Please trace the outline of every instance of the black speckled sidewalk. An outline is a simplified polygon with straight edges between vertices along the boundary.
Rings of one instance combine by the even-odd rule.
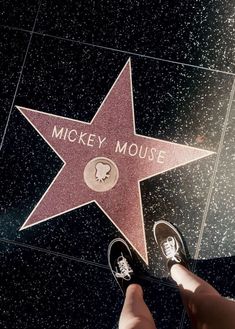
[[[133,253],[137,250],[136,258],[147,303],[159,329],[188,329],[189,324],[181,303],[178,291],[163,269],[152,231],[155,220],[168,220],[178,227],[185,239],[191,259],[190,265],[194,272],[210,282],[224,296],[235,298],[234,276],[235,224],[235,82],[234,39],[235,23],[233,2],[225,0],[177,1],[173,4],[169,0],[123,1],[85,1],[26,0],[22,2],[3,0],[0,4],[0,261],[0,328],[116,329],[123,301],[123,297],[108,268],[107,251],[110,240],[119,237],[126,238]],[[79,178],[85,175],[78,165],[80,159],[91,163],[91,170],[101,168],[91,183]],[[115,122],[107,117],[103,126],[96,111],[104,109],[110,100],[110,111],[117,114]],[[48,118],[63,117],[67,125],[54,128]],[[23,116],[16,106],[35,110],[37,118]],[[110,180],[117,164],[116,175],[106,189],[97,192],[97,186]],[[125,105],[134,115],[134,121],[117,111]],[[27,228],[19,230],[38,208],[39,215]],[[170,146],[171,150],[147,144],[148,140]],[[85,149],[81,155],[71,148],[74,142]],[[114,153],[120,153],[116,160],[106,146],[115,144]],[[196,156],[192,150],[209,150],[208,155]],[[63,172],[63,160],[67,167],[67,160],[74,170]],[[131,77],[123,69],[131,61]],[[144,144],[138,145],[137,136],[146,136]],[[120,87],[118,78],[121,71],[125,73]],[[79,130],[82,124],[90,128],[89,132]],[[128,140],[132,127],[136,139]],[[140,176],[148,166],[150,175]],[[90,122],[94,122],[96,131],[92,131]],[[87,199],[83,198],[85,190],[89,191]],[[155,160],[155,168],[148,163]],[[139,217],[133,222],[135,211]],[[183,150],[192,152],[189,157]],[[45,112],[43,119],[37,115]],[[65,146],[57,148],[61,141]],[[60,174],[66,177],[59,181]]]

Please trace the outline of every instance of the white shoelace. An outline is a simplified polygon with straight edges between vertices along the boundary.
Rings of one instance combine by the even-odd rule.
[[[177,255],[179,249],[179,245],[177,241],[174,237],[170,236],[163,242],[161,247],[163,252],[167,259],[171,259],[173,261],[177,261],[175,262],[180,263],[181,261],[181,259],[178,254]]]
[[[123,255],[121,252],[121,256],[118,257],[117,262],[119,269],[119,273],[117,268],[116,266],[116,270],[115,274],[117,278],[121,278],[127,281],[129,281],[131,279],[131,275],[129,274],[133,273],[133,271],[127,260]]]

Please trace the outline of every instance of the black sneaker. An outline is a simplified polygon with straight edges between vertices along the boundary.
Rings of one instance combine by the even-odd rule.
[[[115,279],[119,285],[124,295],[125,295],[127,287],[131,284],[136,282],[136,278],[133,267],[133,258],[130,250],[127,244],[124,240],[120,238],[115,238],[117,239],[112,240],[108,248],[108,260],[109,266],[113,274]]]
[[[173,264],[180,264],[187,268],[188,268],[188,262],[185,248],[184,243],[177,229],[170,223],[163,220],[159,220],[161,221],[155,222],[153,230],[155,239],[161,251],[161,253],[166,262],[169,272]]]

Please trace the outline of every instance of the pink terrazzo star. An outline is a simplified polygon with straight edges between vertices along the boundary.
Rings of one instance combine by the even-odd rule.
[[[148,262],[145,233],[142,209],[140,187],[140,181],[212,154],[212,152],[161,140],[135,134],[135,128],[131,73],[131,63],[129,59],[122,70],[100,107],[92,121],[88,123],[17,106],[20,111],[61,159],[64,164],[38,203],[21,228],[24,229],[50,219],[59,215],[80,207],[91,202],[96,202],[112,222],[125,237],[147,264]],[[91,163],[91,170],[85,173],[88,163]],[[86,181],[85,177],[90,178],[90,183]],[[95,188],[90,187],[93,183]]]

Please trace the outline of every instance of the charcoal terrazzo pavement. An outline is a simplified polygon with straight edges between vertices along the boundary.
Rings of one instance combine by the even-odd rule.
[[[29,36],[27,33],[20,31],[10,31],[7,29],[0,27],[1,38],[0,43],[0,86],[1,107],[0,116],[0,139],[2,139],[7,122],[9,114],[9,110],[13,106],[12,102],[23,62],[24,56],[29,40]]]
[[[144,6],[139,2],[70,1],[63,3],[43,0],[26,2],[21,7],[18,2],[2,1],[0,5],[0,55],[1,97],[0,130],[1,145],[0,156],[0,255],[2,269],[0,273],[1,314],[0,319],[1,328],[116,328],[123,300],[108,268],[106,254],[109,241],[122,235],[97,205],[93,203],[19,232],[20,228],[61,167],[61,161],[52,150],[12,105],[18,105],[87,122],[91,121],[104,98],[129,57],[131,57],[136,133],[152,137],[213,151],[214,155],[161,174],[141,182],[141,193],[149,259],[148,267],[136,256],[146,299],[159,329],[172,328],[185,329],[189,327],[188,321],[184,314],[178,291],[161,266],[152,231],[154,222],[159,219],[169,220],[179,228],[185,239],[191,259],[190,264],[196,273],[213,284],[225,296],[234,297],[234,200],[234,133],[235,113],[233,45],[234,21],[231,1],[216,1],[178,2],[173,5],[168,1],[147,1]]]

